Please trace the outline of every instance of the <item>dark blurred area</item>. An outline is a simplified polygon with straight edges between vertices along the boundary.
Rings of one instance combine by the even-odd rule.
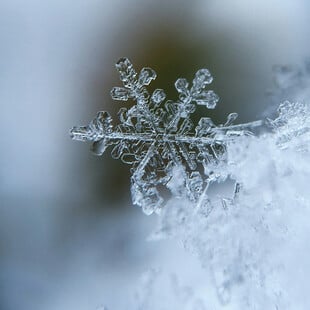
[[[145,66],[155,69],[158,78],[150,85],[150,89],[163,88],[170,100],[178,98],[173,84],[179,76],[191,80],[198,69],[207,67],[215,78],[210,87],[221,97],[217,109],[205,112],[220,124],[229,112],[238,112],[240,123],[261,118],[267,109],[274,110],[266,93],[272,84],[272,66],[278,64],[299,64],[309,57],[309,5],[306,0],[288,1],[204,0],[190,1],[176,0],[144,1],[140,0],[92,1],[43,1],[1,0],[0,7],[0,87],[2,147],[0,159],[0,308],[8,310],[22,308],[26,310],[47,309],[94,309],[104,303],[111,304],[111,309],[124,309],[134,280],[148,266],[167,259],[167,244],[150,243],[145,241],[156,220],[156,216],[144,216],[141,210],[131,205],[129,167],[112,159],[108,151],[101,157],[92,156],[87,144],[70,141],[69,131],[72,126],[87,124],[99,110],[108,110],[116,121],[119,108],[130,103],[112,101],[109,90],[114,86],[122,86],[113,64],[121,57],[129,57],[138,71]]]

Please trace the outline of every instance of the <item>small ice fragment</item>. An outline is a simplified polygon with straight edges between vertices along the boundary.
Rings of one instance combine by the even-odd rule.
[[[153,93],[151,97],[151,99],[154,103],[155,105],[159,105],[161,103],[165,100],[166,96],[165,92],[161,89],[156,89]]]
[[[152,69],[147,67],[142,69],[139,75],[139,77],[138,81],[140,85],[145,85],[145,86],[150,84],[152,80],[155,80],[157,76],[155,71]]]
[[[175,86],[176,90],[180,93],[180,96],[187,96],[189,95],[189,91],[188,89],[189,85],[188,81],[184,78],[180,78],[175,82]]]
[[[198,96],[196,100],[197,104],[201,105],[205,105],[208,109],[213,109],[215,108],[218,101],[219,101],[219,97],[214,91],[210,90],[200,94],[200,96]]]
[[[113,87],[110,93],[113,100],[120,100],[127,101],[129,98],[130,93],[126,88],[120,87]]]

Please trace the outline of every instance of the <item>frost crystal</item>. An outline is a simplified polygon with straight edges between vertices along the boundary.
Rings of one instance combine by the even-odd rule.
[[[269,120],[270,124],[274,130],[275,134],[276,142],[279,147],[284,149],[289,148],[295,148],[300,150],[308,147],[310,139],[310,110],[308,105],[300,102],[294,103],[287,101],[281,103],[278,109],[279,116],[274,120]]]
[[[191,114],[195,112],[197,105],[201,105],[209,109],[214,109],[219,99],[218,95],[207,87],[213,79],[208,69],[201,69],[197,71],[191,85],[185,78],[179,78],[175,83],[175,87],[179,95],[179,100],[166,100],[165,92],[161,89],[156,89],[150,94],[146,87],[156,78],[156,72],[150,68],[143,68],[138,75],[128,58],[122,58],[115,64],[124,87],[114,87],[111,91],[112,99],[122,101],[133,100],[136,104],[129,108],[123,107],[118,112],[120,123],[113,128],[111,115],[107,112],[99,112],[95,118],[88,126],[73,127],[71,131],[71,137],[76,140],[93,142],[92,149],[96,155],[102,155],[108,146],[112,147],[111,155],[115,159],[119,159],[132,166],[131,189],[133,203],[142,207],[143,211],[147,214],[160,211],[163,204],[163,200],[158,187],[163,186],[169,189],[173,196],[186,198],[200,206],[209,204],[207,190],[211,182],[226,180],[227,176],[225,170],[217,169],[226,161],[226,149],[227,143],[241,136],[249,135],[253,127],[261,125],[261,121],[238,125],[232,125],[237,117],[236,113],[229,114],[225,123],[217,126],[209,117],[202,117],[196,126],[191,119]],[[171,178],[177,175],[179,186],[175,182],[171,185]]]

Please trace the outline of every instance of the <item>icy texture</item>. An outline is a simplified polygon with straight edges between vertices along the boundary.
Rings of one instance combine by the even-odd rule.
[[[301,103],[293,103],[286,101],[280,105],[278,109],[279,116],[274,120],[270,120],[270,124],[274,130],[275,134],[276,142],[279,147],[284,148],[308,149],[309,148],[310,134],[309,135],[310,127],[310,118],[309,120],[310,111],[309,106],[305,104]]]
[[[119,112],[120,124],[113,128],[111,116],[106,112],[99,112],[94,120],[88,126],[74,127],[71,131],[72,138],[76,140],[93,142],[92,151],[101,156],[108,146],[112,147],[111,154],[113,158],[121,160],[132,167],[131,188],[133,203],[142,207],[143,211],[147,214],[160,211],[163,204],[163,199],[158,189],[159,186],[165,186],[170,189],[173,195],[184,197],[199,205],[209,203],[207,192],[210,183],[227,179],[226,171],[219,168],[226,158],[226,144],[237,137],[249,135],[253,127],[261,125],[261,121],[239,125],[231,125],[237,117],[236,113],[229,114],[225,124],[215,125],[209,117],[202,117],[195,127],[190,115],[195,112],[197,105],[202,105],[211,110],[215,108],[219,98],[212,90],[206,89],[213,79],[208,69],[198,69],[191,85],[185,78],[179,78],[175,83],[175,87],[179,95],[179,99],[175,101],[170,100],[165,101],[166,95],[162,89],[156,89],[150,94],[146,87],[157,77],[154,70],[150,68],[143,68],[138,75],[128,58],[122,58],[115,64],[124,87],[114,87],[111,91],[112,99],[122,101],[133,100],[136,104],[129,108],[122,107]],[[170,181],[177,168],[179,172],[180,185],[185,185],[184,190],[180,191],[174,186],[170,186]]]
[[[175,85],[179,95],[178,101],[165,101],[166,97],[162,90],[156,90],[150,95],[145,87],[157,76],[151,68],[143,69],[138,76],[127,59],[122,59],[117,65],[124,86],[112,89],[112,97],[118,100],[132,99],[137,103],[128,110],[122,107],[119,114],[120,123],[116,128],[112,128],[112,120],[108,113],[101,111],[88,127],[73,127],[72,134],[74,139],[93,142],[93,149],[96,154],[102,154],[109,145],[113,146],[112,156],[132,165],[132,194],[134,202],[140,205],[147,214],[160,210],[159,225],[150,239],[173,238],[199,259],[202,271],[195,270],[187,263],[182,265],[173,250],[167,254],[174,258],[173,265],[191,274],[195,280],[193,286],[178,284],[179,275],[166,279],[167,274],[152,270],[145,275],[136,296],[134,309],[163,310],[177,309],[250,310],[299,310],[310,309],[310,256],[309,236],[310,198],[309,184],[310,176],[310,108],[306,103],[285,101],[278,107],[278,116],[265,122],[267,127],[264,134],[252,135],[253,128],[263,123],[259,122],[239,125],[231,125],[238,115],[234,112],[228,116],[225,124],[215,125],[209,117],[202,117],[195,126],[189,118],[198,104],[210,109],[216,106],[218,98],[212,91],[204,89],[213,81],[209,71],[204,69],[198,71],[191,86],[185,79],[178,79]],[[292,82],[301,77],[279,69],[280,87],[289,89]],[[161,184],[169,189],[173,196],[162,210],[162,199],[157,188]],[[203,274],[203,281],[196,280]],[[310,89],[304,88],[303,95]]]
[[[226,309],[233,310],[238,309],[297,310],[310,309],[310,299],[308,293],[310,286],[310,249],[308,239],[309,234],[310,200],[309,184],[310,174],[310,151],[309,134],[310,110],[308,104],[284,102],[279,106],[277,119],[269,121],[271,131],[260,136],[244,136],[237,140],[231,141],[226,145],[227,159],[225,169],[230,176],[242,184],[234,201],[227,201],[229,207],[223,208],[222,199],[214,199],[212,203],[212,212],[206,208],[181,199],[174,198],[170,200],[159,218],[159,227],[152,237],[154,239],[172,237],[183,243],[186,249],[198,257],[207,274],[205,283],[195,288],[196,292],[204,289],[208,297],[205,305],[215,310]],[[170,186],[179,186],[179,176],[177,171]],[[217,301],[211,297],[214,293],[217,297]],[[212,285],[205,285],[210,279]],[[221,196],[225,193],[222,187]]]

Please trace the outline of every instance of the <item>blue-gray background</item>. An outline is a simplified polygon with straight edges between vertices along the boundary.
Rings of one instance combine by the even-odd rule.
[[[138,69],[148,65],[159,73],[154,86],[164,88],[171,99],[176,98],[172,83],[180,76],[190,79],[198,68],[209,67],[215,78],[212,86],[221,98],[217,110],[210,114],[220,123],[228,112],[239,112],[241,122],[262,118],[266,110],[273,112],[274,107],[268,94],[273,87],[272,66],[276,64],[300,64],[310,56],[309,34],[310,6],[306,0],[238,0],[154,1],[146,0],[116,1],[90,0],[42,1],[0,0],[0,127],[1,131],[0,174],[0,308],[6,310],[77,309],[95,309],[109,303],[113,309],[125,309],[134,281],[145,269],[162,261],[173,261],[175,257],[167,243],[150,243],[145,241],[157,218],[144,216],[139,208],[131,206],[128,167],[111,159],[108,153],[100,158],[91,155],[86,144],[71,141],[67,132],[74,125],[87,124],[98,110],[109,110],[114,117],[123,103],[111,101],[109,94],[110,88],[120,84],[113,64],[121,57],[128,56]]]

